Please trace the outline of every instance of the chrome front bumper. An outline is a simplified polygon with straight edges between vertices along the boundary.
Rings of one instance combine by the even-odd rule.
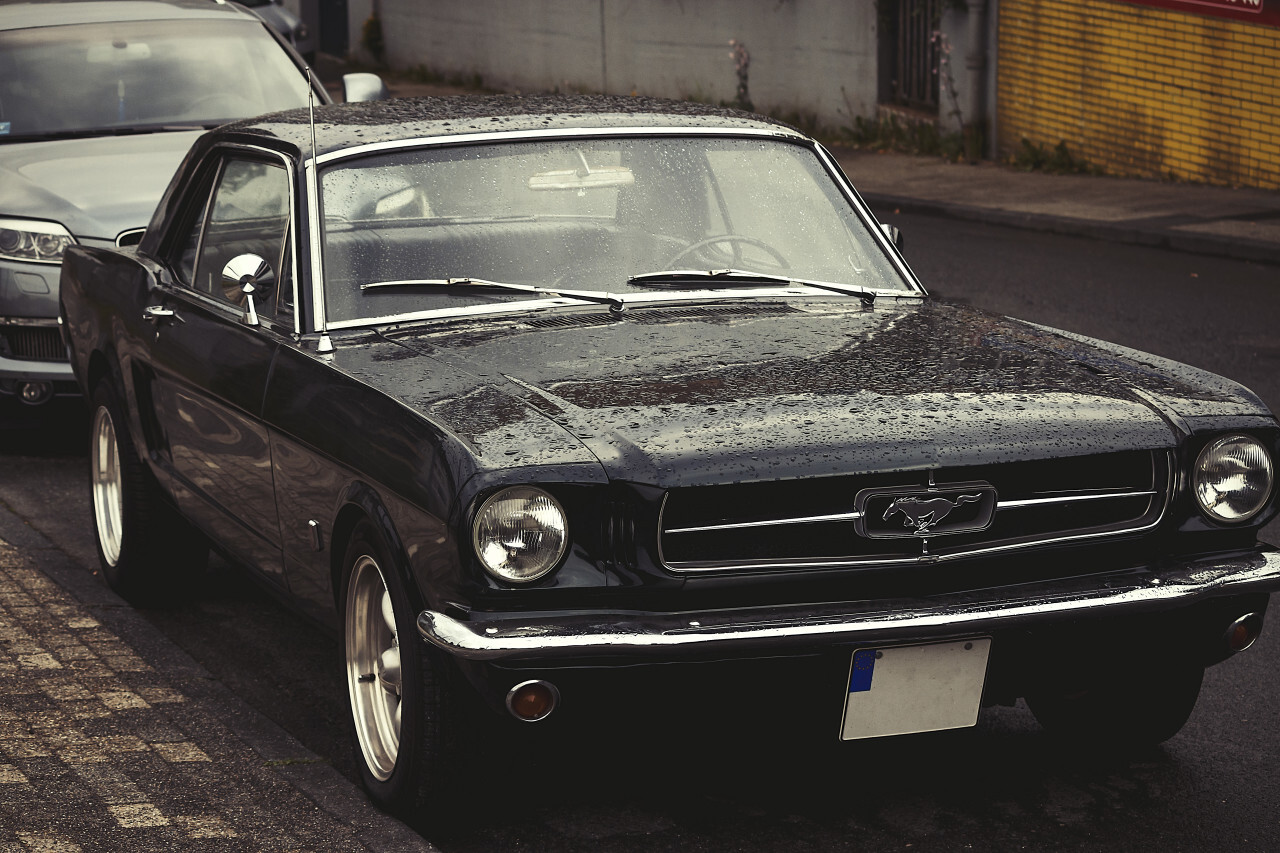
[[[465,621],[427,609],[416,620],[422,638],[452,655],[469,660],[497,662],[559,662],[596,658],[626,659],[638,662],[679,659],[701,655],[747,655],[763,651],[775,653],[839,644],[869,644],[989,633],[1005,629],[1088,619],[1177,610],[1213,598],[1280,590],[1280,553],[1268,548],[1242,556],[1181,562],[1159,570],[1130,571],[915,599],[672,613],[605,611],[523,614],[473,614]]]

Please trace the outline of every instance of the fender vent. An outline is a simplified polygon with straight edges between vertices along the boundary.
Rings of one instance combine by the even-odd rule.
[[[634,516],[630,505],[622,501],[605,501],[601,507],[601,530],[600,534],[602,561],[611,567],[635,570],[637,565],[635,526]]]

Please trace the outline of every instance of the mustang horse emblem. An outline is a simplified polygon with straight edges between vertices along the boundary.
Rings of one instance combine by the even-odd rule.
[[[940,522],[956,508],[961,505],[980,501],[982,496],[978,494],[956,496],[954,501],[944,497],[939,497],[926,500],[918,497],[903,497],[895,499],[886,510],[881,520],[887,521],[895,512],[901,512],[904,516],[904,527],[914,527],[917,535],[926,533],[936,524]]]

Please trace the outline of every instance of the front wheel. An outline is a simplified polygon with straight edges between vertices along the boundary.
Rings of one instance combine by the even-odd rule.
[[[380,807],[401,816],[439,821],[451,792],[452,772],[461,749],[463,723],[458,712],[446,658],[436,650],[427,648],[417,634],[413,614],[388,549],[372,525],[363,521],[355,530],[345,553],[343,586],[343,648],[350,717],[363,783],[371,797]]]
[[[1199,694],[1204,668],[1195,663],[1164,663],[1145,666],[1118,667],[1096,674],[1086,682],[1068,686],[1053,686],[1040,689],[1026,697],[1028,707],[1048,733],[1078,744],[1108,748],[1141,748],[1162,743],[1177,733],[1189,719]]]
[[[96,545],[101,569],[111,588],[132,603],[151,607],[177,603],[190,595],[195,577],[207,566],[208,542],[181,519],[160,497],[150,473],[136,453],[114,388],[106,380],[94,388],[90,438],[90,487]]]

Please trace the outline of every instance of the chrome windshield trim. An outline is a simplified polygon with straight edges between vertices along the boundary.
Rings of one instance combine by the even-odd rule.
[[[317,159],[321,167],[336,161],[377,153],[411,148],[453,145],[470,145],[487,142],[530,141],[542,139],[665,136],[757,137],[773,138],[812,147],[814,143],[806,136],[781,128],[739,128],[654,125],[648,126],[537,129],[517,131],[495,131],[428,136],[363,144],[321,154]]]
[[[857,296],[842,297],[828,290],[803,285],[795,287],[741,287],[684,291],[666,291],[655,293],[607,293],[622,300],[624,311],[617,316],[625,318],[625,309],[655,307],[693,303],[708,303],[757,300],[763,298],[779,298],[816,297],[857,299]],[[327,327],[332,330],[371,327],[438,319],[453,319],[533,312],[568,306],[601,306],[597,303],[581,299],[563,297],[551,299],[515,300],[486,305],[471,305],[394,315],[330,322]],[[892,290],[874,290],[876,297],[916,299],[922,298],[924,294]]]
[[[835,180],[839,187],[853,206],[859,211],[872,234],[873,238],[903,277],[905,281],[918,290],[921,295],[927,295],[926,288],[907,263],[902,254],[884,232],[879,219],[871,210],[833,156],[822,144],[814,142],[814,146],[820,161]]]
[[[319,187],[316,160],[314,156],[304,161],[304,183],[306,188],[310,265],[312,329],[322,334],[330,327],[326,322],[325,286],[319,205]]]

